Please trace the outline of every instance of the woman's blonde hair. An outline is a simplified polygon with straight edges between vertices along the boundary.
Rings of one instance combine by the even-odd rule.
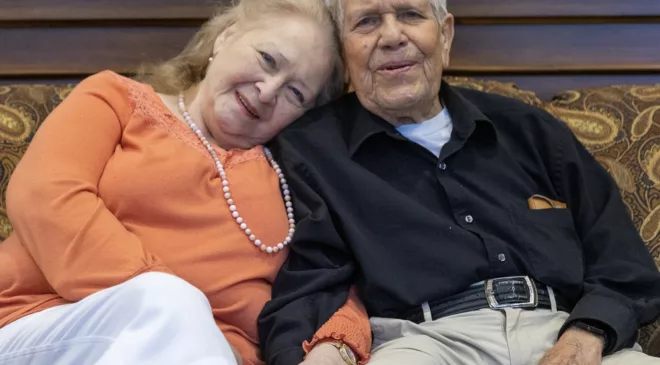
[[[321,105],[336,98],[344,92],[346,87],[343,74],[344,69],[339,48],[339,38],[330,13],[321,0],[235,0],[230,4],[220,6],[213,17],[204,24],[188,43],[180,54],[162,63],[142,67],[137,76],[138,80],[150,84],[156,92],[173,95],[197,85],[205,76],[217,37],[226,29],[232,25],[242,21],[255,21],[271,15],[284,14],[296,14],[307,16],[316,21],[328,32],[332,40],[334,61],[331,79],[326,82],[316,101],[316,105]]]

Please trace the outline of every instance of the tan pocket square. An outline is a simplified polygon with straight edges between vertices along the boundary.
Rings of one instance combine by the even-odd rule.
[[[567,208],[566,204],[562,202],[551,199],[539,194],[536,194],[528,199],[528,205],[529,209],[535,210],[550,209],[563,209]]]

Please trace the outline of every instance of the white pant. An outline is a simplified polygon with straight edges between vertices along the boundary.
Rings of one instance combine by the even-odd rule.
[[[22,318],[0,329],[0,365],[170,365],[237,365],[230,346],[216,325],[206,295],[180,278],[167,274],[154,272],[140,275],[122,284],[96,293],[79,302],[55,307]]]
[[[501,311],[484,309],[460,314],[418,324],[403,320],[384,318],[371,318],[373,334],[372,358],[368,365],[400,365],[404,364],[431,365],[536,365],[544,354],[556,343],[558,332],[568,317],[568,313],[541,309],[532,310],[508,309]],[[654,358],[642,353],[638,344],[633,349],[625,349],[603,358],[602,365],[660,365],[660,358]]]

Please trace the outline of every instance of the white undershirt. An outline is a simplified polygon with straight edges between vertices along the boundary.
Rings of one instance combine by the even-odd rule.
[[[448,108],[444,108],[441,113],[431,119],[421,123],[408,124],[397,127],[397,129],[403,136],[427,149],[437,157],[439,157],[441,149],[449,140],[453,129],[451,117],[447,109]]]

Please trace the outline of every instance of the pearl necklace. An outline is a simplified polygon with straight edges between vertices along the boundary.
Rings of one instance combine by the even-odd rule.
[[[229,182],[224,168],[216,152],[198,127],[193,121],[185,106],[183,94],[179,94],[178,99],[178,107],[186,122],[197,136],[211,156],[214,162],[222,181],[224,196],[231,214],[239,226],[254,245],[269,254],[280,251],[291,242],[295,229],[295,224],[293,206],[290,195],[289,187],[282,171],[278,164],[274,159],[269,149],[264,146],[264,152],[273,169],[274,169],[279,178],[287,212],[289,227],[289,231],[287,236],[282,242],[278,243],[274,246],[268,246],[264,244],[256,237],[240,215],[231,195]]]

